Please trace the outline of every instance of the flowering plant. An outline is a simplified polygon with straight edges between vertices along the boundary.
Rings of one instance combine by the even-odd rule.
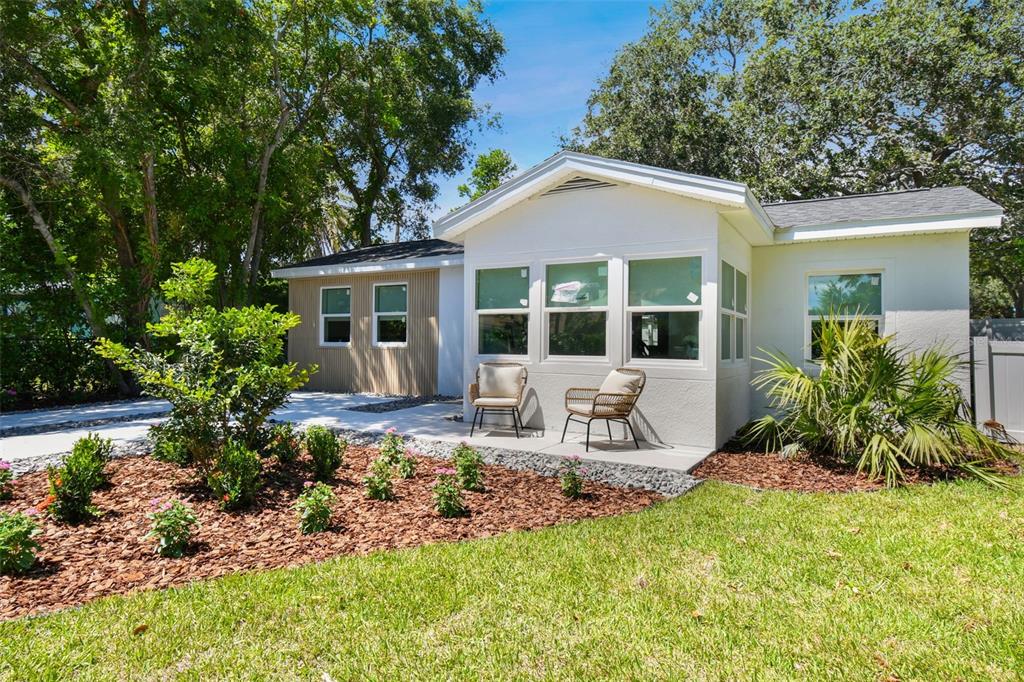
[[[38,526],[33,518],[35,509],[28,512],[0,513],[0,573],[5,575],[18,573],[22,573],[32,567],[36,560],[35,551],[40,547],[33,537],[39,533]]]
[[[150,503],[154,510],[146,516],[152,522],[151,529],[145,537],[157,539],[156,552],[162,556],[178,558],[183,555],[198,524],[198,520],[193,510],[179,500],[167,500],[162,502],[158,499],[153,499]]]
[[[432,489],[436,509],[442,517],[449,518],[465,515],[468,510],[462,497],[462,492],[457,480],[457,470],[449,467],[435,468],[437,478]]]
[[[387,461],[389,465],[398,465],[405,454],[404,438],[398,433],[393,426],[386,431],[385,435],[380,444],[379,448],[380,456]]]
[[[13,495],[13,476],[11,463],[5,460],[0,460],[0,500],[9,500]]]
[[[366,475],[363,480],[366,490],[366,496],[373,500],[386,501],[395,499],[392,480],[393,466],[382,455],[373,460]]]
[[[330,487],[321,482],[304,481],[304,491],[297,500],[295,507],[299,515],[299,524],[302,534],[310,534],[324,531],[330,526],[331,506],[335,499],[333,492]]]
[[[453,458],[459,484],[465,490],[479,491],[484,489],[481,467],[483,463],[480,454],[466,443],[462,442],[454,451]]]
[[[407,452],[401,455],[397,463],[397,470],[400,477],[404,479],[412,479],[415,475],[417,464],[416,459],[410,454]]]
[[[584,476],[587,474],[588,470],[582,466],[582,459],[578,456],[569,456],[564,459],[559,468],[560,484],[562,494],[571,499],[579,499],[583,494]]]

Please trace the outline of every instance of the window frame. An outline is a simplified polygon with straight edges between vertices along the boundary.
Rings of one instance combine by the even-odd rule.
[[[352,285],[324,285],[319,288],[318,301],[320,329],[318,335],[319,346],[326,348],[347,348],[351,347],[352,337],[352,309],[351,305],[352,299]],[[349,292],[349,298],[350,308],[349,313],[345,314],[323,313],[323,291],[332,289],[347,289]],[[331,342],[325,341],[326,329],[326,318],[347,318],[349,321],[349,341],[345,342]]]
[[[805,272],[801,303],[804,320],[804,344],[803,353],[805,365],[819,366],[818,359],[813,358],[812,341],[812,328],[813,322],[820,320],[822,315],[812,315],[809,311],[810,278],[820,276],[843,275],[871,275],[876,274],[880,277],[879,288],[879,294],[881,310],[879,315],[860,315],[860,319],[877,321],[879,337],[884,335],[887,290],[886,286],[887,272],[885,267],[864,266],[864,267],[814,269]],[[858,316],[854,314],[847,315],[837,315],[838,320],[849,320]]]
[[[624,330],[624,350],[627,364],[638,366],[663,366],[667,364],[674,366],[698,367],[703,365],[705,354],[704,312],[705,300],[704,284],[705,280],[705,252],[683,252],[676,253],[632,255],[623,258],[623,301],[625,314],[623,322]],[[699,292],[700,298],[697,303],[681,305],[630,305],[630,270],[633,262],[659,260],[683,259],[696,257],[700,262],[701,279]],[[634,357],[632,353],[632,313],[658,313],[660,312],[696,312],[698,316],[698,351],[696,359],[670,358],[652,358]]]
[[[393,282],[374,282],[372,289],[372,346],[378,348],[403,348],[408,347],[409,329],[409,285],[407,281],[397,281]],[[394,311],[384,312],[379,312],[376,307],[377,299],[376,292],[379,287],[389,287],[391,286],[405,286],[405,310],[401,312]],[[379,342],[378,337],[378,321],[380,316],[396,316],[401,314],[405,319],[405,340],[401,342]]]
[[[588,256],[584,257],[544,260],[539,263],[542,269],[541,288],[541,303],[543,360],[549,360],[557,362],[580,363],[608,362],[610,357],[609,348],[610,342],[611,304],[613,297],[611,274],[612,270],[611,264],[612,258],[608,256],[603,258]],[[555,265],[597,263],[603,262],[606,270],[607,303],[602,306],[576,306],[550,307],[548,299],[548,266]],[[550,353],[550,313],[592,313],[602,312],[605,318],[605,334],[604,353],[600,355],[564,355]]]
[[[528,264],[514,264],[492,265],[473,268],[473,307],[475,324],[474,329],[475,334],[474,343],[477,357],[491,360],[496,359],[512,359],[520,361],[529,359],[530,343],[530,329],[532,274],[532,267]],[[514,268],[525,269],[527,273],[527,306],[517,308],[476,308],[479,292],[479,272],[490,270],[500,270]],[[526,318],[527,330],[527,341],[526,352],[522,354],[492,353],[484,353],[480,351],[480,315],[521,315]]]
[[[719,346],[717,355],[719,364],[732,365],[740,365],[749,364],[750,360],[749,344],[750,336],[751,290],[751,277],[749,272],[738,267],[724,258],[719,258],[719,289],[717,297],[718,321],[719,329],[716,337]],[[722,300],[724,276],[724,268],[727,265],[733,269],[733,299],[731,308],[724,306]],[[723,317],[730,317],[729,340],[729,358],[722,357],[722,338],[721,329]],[[736,307],[739,273],[745,277],[745,293],[746,312],[739,312]],[[744,329],[742,349],[743,357],[738,359],[736,350],[737,320],[742,320]]]

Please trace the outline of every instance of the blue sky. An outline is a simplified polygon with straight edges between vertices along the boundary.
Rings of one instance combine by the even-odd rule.
[[[652,0],[485,0],[485,14],[505,38],[506,54],[502,64],[505,75],[493,84],[482,85],[476,92],[477,102],[491,105],[492,112],[501,116],[501,129],[485,130],[474,136],[475,144],[473,155],[497,147],[508,150],[521,171],[556,153],[560,136],[569,133],[585,113],[586,99],[599,78],[605,74],[616,51],[622,44],[637,39],[644,33],[652,7],[662,4]],[[469,173],[471,162],[465,173],[441,181],[437,217],[464,203],[456,189]]]

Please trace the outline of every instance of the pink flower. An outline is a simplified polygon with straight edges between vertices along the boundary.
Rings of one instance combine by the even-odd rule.
[[[303,486],[305,488],[309,488],[313,486],[315,484],[311,481],[307,480],[308,481],[304,481]]]
[[[582,468],[577,472],[581,475],[585,475],[588,473],[588,469],[584,468]]]
[[[35,508],[30,507],[23,512],[25,516],[32,517],[39,515],[39,510]]]
[[[168,500],[163,503],[160,508],[160,511],[168,511],[174,506],[172,502]]]
[[[388,434],[392,434],[396,433],[396,429],[395,427],[391,427],[386,430],[387,435]]]
[[[160,503],[161,502],[160,498],[152,498],[149,503],[151,507],[157,507]]]
[[[5,460],[0,460],[0,470],[8,470],[12,468],[12,467],[11,463]]]
[[[573,455],[571,456],[567,456],[566,459],[571,461],[574,462],[578,462],[583,461],[581,457],[577,455]]]
[[[438,475],[453,475],[457,472],[454,468],[448,467],[438,467],[440,468],[435,468],[434,473]]]

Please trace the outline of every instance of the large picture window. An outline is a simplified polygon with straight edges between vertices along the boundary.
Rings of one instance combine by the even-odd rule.
[[[528,355],[529,292],[530,284],[528,267],[509,267],[507,268],[483,269],[476,271],[476,300],[478,343],[478,352],[483,355]]]
[[[631,359],[699,360],[702,269],[701,256],[686,257],[636,260],[629,261],[627,312],[630,321]]]
[[[545,304],[547,318],[548,356],[583,356],[604,357],[607,353],[608,281],[608,261],[595,262],[551,264],[546,267]]]
[[[748,275],[725,261],[721,261],[720,358],[725,361],[737,360],[741,361],[747,359],[748,315],[747,305],[748,289]]]
[[[394,284],[374,284],[373,341],[374,345],[383,347],[394,346],[403,346],[407,343],[408,309],[408,289],[405,283]]]
[[[822,318],[830,315],[842,320],[859,317],[872,325],[876,332],[881,334],[884,317],[882,302],[882,272],[818,274],[808,275],[806,338],[810,360],[820,359],[821,355],[818,340]]]
[[[351,291],[350,287],[321,288],[320,315],[321,345],[330,346],[348,346],[351,338]]]

